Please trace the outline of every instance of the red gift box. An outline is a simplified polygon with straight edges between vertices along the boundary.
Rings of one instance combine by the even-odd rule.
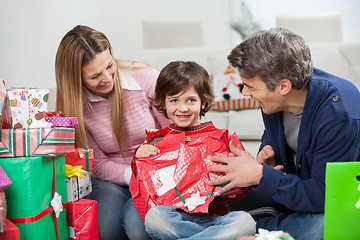
[[[79,200],[68,204],[68,219],[70,230],[70,239],[83,240],[97,240],[99,236],[98,235],[97,207],[97,203],[95,200],[83,199]]]
[[[11,220],[6,219],[4,232],[0,233],[0,240],[20,240],[20,235],[19,230],[15,224],[10,221]]]
[[[65,154],[65,163],[74,166],[82,166],[82,169],[89,172],[92,170],[93,154],[93,149],[87,148],[76,148],[75,147],[74,152]]]
[[[214,199],[215,186],[208,185],[208,181],[219,177],[225,174],[208,172],[207,166],[217,164],[210,160],[213,155],[227,155],[230,153],[228,144],[231,139],[239,148],[244,149],[240,141],[235,134],[229,138],[227,129],[218,129],[213,131],[191,136],[192,140],[185,145],[185,133],[173,134],[169,134],[155,144],[160,150],[159,154],[145,158],[140,158],[135,161],[137,172],[132,177],[129,188],[131,192],[136,206],[143,220],[147,211],[152,207],[158,205],[172,206],[179,209],[192,213],[209,213],[209,205]],[[220,197],[221,201],[236,196],[236,200],[248,195],[250,188],[236,188]],[[192,202],[194,194],[198,194],[197,198],[203,198],[204,204],[189,206]]]

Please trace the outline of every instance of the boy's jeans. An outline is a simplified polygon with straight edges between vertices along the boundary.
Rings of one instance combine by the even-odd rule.
[[[274,217],[261,218],[257,220],[257,229],[261,228],[269,230],[282,230],[289,233],[294,239],[299,240],[322,240],[324,237],[324,214],[320,213],[306,213],[296,212],[291,214],[281,213]]]
[[[210,240],[213,239],[220,239],[224,240],[229,239],[236,239],[240,236],[255,234],[255,222],[251,216],[247,213],[242,211],[232,212],[224,216],[219,216],[212,214],[195,213],[191,214],[181,210],[177,211],[172,207],[162,206],[155,206],[148,211],[145,218],[145,226],[146,230],[153,239],[202,239]]]

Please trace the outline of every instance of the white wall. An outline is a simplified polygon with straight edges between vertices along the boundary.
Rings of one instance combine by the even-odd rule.
[[[112,43],[116,57],[121,58],[121,51],[141,50],[143,47],[141,21],[145,19],[158,19],[203,18],[204,27],[205,47],[212,48],[231,46],[231,30],[228,26],[230,15],[229,0],[224,1],[212,0],[133,0],[60,0],[21,0],[9,1],[1,0],[0,7],[0,78],[4,79],[7,87],[16,86],[31,86],[50,89],[49,110],[53,110],[55,103],[55,86],[54,62],[58,45],[65,33],[78,24],[88,25],[105,33]]]
[[[260,24],[263,29],[275,27],[276,23],[276,14],[309,14],[338,13],[341,15],[343,36],[343,42],[360,42],[360,1],[356,0],[282,0],[232,0],[232,17],[234,21],[239,20],[240,7],[242,1],[247,5],[251,12],[255,21]],[[233,40],[236,44],[240,39],[234,31]]]
[[[76,25],[81,24],[88,25],[105,33],[109,38],[113,46],[116,57],[121,58],[121,51],[140,51],[143,47],[141,21],[145,19],[157,19],[202,18],[204,23],[205,48],[221,48],[231,46],[240,41],[237,34],[229,28],[229,23],[232,17],[235,21],[238,17],[241,0],[100,0],[16,0],[10,1],[0,0],[0,78],[5,79],[7,87],[16,86],[30,86],[51,89],[49,110],[53,110],[55,103],[55,92],[54,62],[58,44],[66,32]],[[343,20],[343,39],[347,42],[360,42],[360,1],[356,0],[296,0],[245,0],[254,15],[254,19],[260,23],[263,28],[275,27],[275,17],[277,13],[305,12],[309,13],[324,12],[340,12]]]

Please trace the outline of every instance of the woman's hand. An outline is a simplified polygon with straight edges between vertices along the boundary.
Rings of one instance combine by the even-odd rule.
[[[141,145],[137,150],[135,154],[135,157],[138,158],[148,157],[152,155],[156,155],[156,154],[160,153],[160,149],[154,146],[149,144],[144,144],[146,145]]]

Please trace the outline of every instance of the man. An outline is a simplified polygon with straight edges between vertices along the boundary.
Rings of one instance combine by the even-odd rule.
[[[226,172],[225,176],[209,182],[212,186],[229,181],[230,183],[220,189],[218,193],[222,193],[234,187],[253,186],[252,198],[255,202],[267,197],[269,201],[263,206],[276,204],[281,206],[280,213],[275,216],[257,219],[257,228],[264,228],[270,230],[282,230],[290,233],[296,240],[307,239],[323,239],[326,162],[360,161],[360,94],[358,89],[350,82],[315,68],[313,69],[310,50],[302,37],[285,29],[275,28],[267,30],[259,31],[233,49],[228,58],[229,62],[239,73],[244,84],[243,95],[248,96],[259,102],[262,112],[265,129],[261,142],[260,151],[256,159],[246,152],[231,146],[231,151],[236,156],[217,156],[212,158],[213,161],[223,163],[223,165],[210,166],[209,170],[215,172]]]

